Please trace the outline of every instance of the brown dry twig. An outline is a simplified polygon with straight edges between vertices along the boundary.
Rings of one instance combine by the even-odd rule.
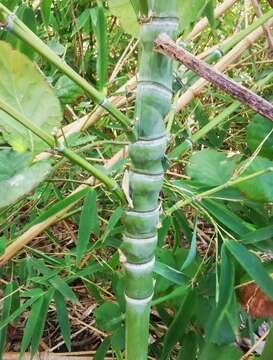
[[[226,76],[214,70],[208,65],[177,45],[167,34],[160,34],[155,41],[155,50],[185,65],[189,69],[193,71],[197,74],[222,90],[236,99],[253,109],[253,110],[273,122],[273,105],[263,98],[257,95],[248,89],[238,84]]]

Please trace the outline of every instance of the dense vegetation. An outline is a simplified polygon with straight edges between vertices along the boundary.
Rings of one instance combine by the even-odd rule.
[[[146,359],[146,342],[150,359],[198,359],[203,360],[272,359],[273,335],[271,320],[273,316],[272,248],[273,232],[273,126],[270,117],[263,117],[177,63],[154,51],[153,44],[158,34],[166,31],[181,46],[235,80],[270,102],[272,98],[272,42],[271,30],[273,12],[271,1],[260,1],[260,12],[257,16],[257,1],[173,0],[107,0],[43,0],[39,1],[1,0],[0,6],[0,359],[29,352],[31,358],[38,352],[65,353],[97,359],[122,359],[127,351],[127,360]]]

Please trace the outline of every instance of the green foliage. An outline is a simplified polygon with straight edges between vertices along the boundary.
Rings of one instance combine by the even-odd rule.
[[[255,201],[264,202],[264,203],[273,201],[273,190],[272,186],[273,180],[273,173],[272,171],[268,174],[266,174],[254,179],[248,180],[240,184],[236,185],[245,196],[250,199]],[[251,163],[248,167],[244,174],[245,175],[251,174],[257,171],[264,169],[269,168],[269,169],[273,167],[273,162],[265,158],[260,157],[256,157]]]
[[[58,101],[53,94],[52,90],[35,68],[31,61],[24,55],[17,51],[12,50],[11,46],[4,42],[0,42],[0,50],[1,54],[0,63],[0,76],[1,80],[0,95],[1,99],[11,106],[25,115],[36,125],[50,133],[55,127],[59,127],[61,119],[61,113]],[[45,145],[43,141],[15,121],[8,115],[1,111],[0,124],[0,128],[7,142],[15,149],[21,152],[29,150],[36,154],[45,149]]]
[[[186,170],[187,174],[194,180],[204,185],[211,186],[215,186],[220,185],[228,181],[232,176],[236,166],[235,160],[231,158],[227,158],[225,154],[211,149],[207,149],[202,151],[197,152],[190,157],[189,163]]]
[[[19,154],[12,150],[2,150],[0,153],[0,209],[14,203],[14,202],[30,192],[50,174],[51,166],[48,161],[37,162],[31,165],[30,162],[31,154]]]
[[[255,115],[252,119],[250,123],[247,128],[247,142],[248,146],[253,153],[257,148],[266,138],[269,134],[269,136],[263,145],[259,153],[260,157],[261,156],[267,157],[268,159],[272,159],[273,155],[273,124],[263,117],[259,115]]]

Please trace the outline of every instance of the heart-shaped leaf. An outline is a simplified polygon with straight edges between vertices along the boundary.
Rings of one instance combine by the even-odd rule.
[[[50,133],[54,127],[59,127],[62,116],[59,102],[52,90],[30,60],[24,55],[16,50],[12,50],[11,46],[4,42],[0,42],[0,98],[15,109],[24,115],[37,126]],[[23,152],[27,150],[38,153],[46,148],[45,143],[4,112],[0,111],[0,129],[13,148]]]
[[[26,154],[22,155],[11,150],[4,150],[0,152],[0,208],[10,205],[23,196],[35,188],[49,173],[51,167],[49,162],[44,161],[35,163],[29,167],[30,159],[30,154]]]
[[[191,157],[186,170],[187,174],[194,180],[201,184],[209,186],[215,186],[220,185],[224,183],[230,179],[236,166],[235,162],[233,158],[227,158],[225,154],[211,149],[207,149],[194,153]]]

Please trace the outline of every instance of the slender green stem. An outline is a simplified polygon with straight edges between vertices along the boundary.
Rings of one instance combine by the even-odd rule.
[[[107,176],[102,172],[88,162],[73,151],[63,146],[59,146],[57,150],[63,155],[74,163],[84,169],[90,174],[100,181],[111,191],[116,194],[123,204],[127,204],[122,190],[115,181]],[[38,127],[32,122],[12,107],[0,99],[0,109],[12,117],[12,118],[41,139],[53,149],[56,150],[56,142],[55,138],[47,133],[42,129]]]
[[[28,44],[28,45],[53,64],[79,86],[98,104],[114,116],[114,117],[122,126],[125,130],[130,140],[134,140],[134,135],[130,128],[130,120],[107,99],[104,94],[100,92],[96,89],[77,73],[58,56],[41,40],[20,20],[9,11],[4,5],[0,3],[0,21],[5,24],[1,26],[10,31],[19,38]]]
[[[222,112],[200,129],[184,141],[173,150],[170,154],[170,158],[176,158],[182,155],[187,151],[192,148],[193,144],[197,143],[198,141],[219,125],[226,121],[229,116],[233,114],[236,110],[240,108],[241,104],[240,101],[237,100],[232,103]],[[252,88],[252,90],[260,90],[268,83],[272,80],[273,76],[273,72],[267,75],[267,76],[256,83]]]
[[[194,196],[186,200],[183,200],[179,201],[169,209],[165,212],[167,216],[171,216],[175,211],[184,207],[191,204],[192,202],[197,201],[199,202],[208,197],[216,193],[229,187],[231,187],[240,184],[244,182],[260,176],[262,176],[268,173],[273,172],[273,167],[268,168],[264,169],[261,170],[248,175],[240,177],[236,179],[231,179],[225,183],[214,188],[201,193]]]

